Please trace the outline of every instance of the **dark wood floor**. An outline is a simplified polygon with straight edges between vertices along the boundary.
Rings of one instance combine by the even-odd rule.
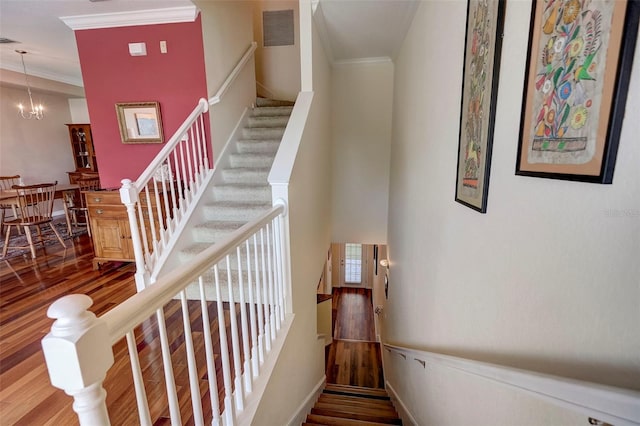
[[[327,383],[377,388],[384,388],[384,382],[380,346],[375,340],[375,332],[371,289],[341,287],[333,290],[333,343],[327,348],[326,359],[326,371]]]
[[[95,300],[91,311],[100,315],[135,293],[134,269],[132,264],[109,264],[99,271],[92,271],[93,248],[87,235],[75,238],[65,250],[58,244],[38,249],[36,261],[26,257],[19,257],[0,262],[0,424],[5,425],[43,425],[78,424],[71,409],[72,398],[50,385],[40,342],[50,329],[52,322],[45,314],[51,302],[65,295],[77,293],[87,294]]]
[[[92,269],[93,250],[90,239],[86,235],[73,239],[67,250],[57,245],[39,249],[37,260],[20,257],[0,262],[0,425],[68,425],[79,424],[71,408],[72,399],[63,392],[51,386],[45,365],[40,342],[50,329],[52,322],[46,315],[47,308],[53,301],[67,294],[80,293],[89,295],[95,301],[91,309],[98,317],[135,293],[134,265],[130,263],[107,263],[98,272]],[[136,329],[137,346],[153,422],[157,425],[168,424],[168,412],[156,321],[153,316]],[[107,391],[107,399],[112,425],[138,424],[128,350],[123,339],[113,347],[115,363],[108,374],[104,385]],[[192,424],[185,344],[182,333],[182,310],[178,301],[173,301],[164,307],[183,424]],[[192,326],[200,384],[201,397],[207,408],[209,399],[202,334],[202,315],[198,302],[190,301],[188,308]],[[215,361],[219,368],[220,360],[216,303],[210,301],[208,308],[214,343]],[[224,397],[221,372],[217,377],[220,401]],[[225,304],[226,324],[229,324],[229,306]],[[204,413],[206,418],[211,418],[210,410]],[[231,334],[228,330],[227,336],[230,345]],[[239,307],[235,312],[239,318]]]

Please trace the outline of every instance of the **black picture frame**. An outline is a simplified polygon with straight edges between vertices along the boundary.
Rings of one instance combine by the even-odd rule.
[[[612,1],[610,9],[598,1],[590,1],[588,10],[574,10],[568,6],[577,4],[570,1],[545,8],[545,2],[533,0],[531,21],[516,168],[516,175],[604,184],[612,183],[627,97],[640,17],[640,2],[623,0]],[[565,13],[571,14],[565,19]]]
[[[456,188],[455,201],[460,203],[481,213],[486,213],[494,129],[505,13],[506,5],[505,0],[469,0],[467,10],[465,47],[458,153]]]

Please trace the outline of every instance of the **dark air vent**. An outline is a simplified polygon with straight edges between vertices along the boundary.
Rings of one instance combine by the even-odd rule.
[[[294,45],[294,19],[293,10],[282,10],[280,11],[263,11],[263,38],[265,47],[274,46],[283,46]]]

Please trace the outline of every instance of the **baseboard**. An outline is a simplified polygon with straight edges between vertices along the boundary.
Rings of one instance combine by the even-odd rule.
[[[413,416],[406,406],[400,398],[395,390],[388,380],[385,383],[386,389],[390,396],[395,408],[399,415],[402,420],[403,424],[411,424],[417,426],[418,423]]]
[[[302,424],[306,420],[306,416],[310,413],[318,398],[325,386],[326,382],[326,376],[323,376],[322,378],[307,397],[301,404],[298,409],[292,417],[287,423],[288,426],[298,426]]]

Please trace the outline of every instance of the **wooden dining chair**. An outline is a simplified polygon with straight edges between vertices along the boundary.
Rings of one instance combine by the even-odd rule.
[[[0,227],[0,235],[2,235],[5,227],[4,222],[6,215],[6,211],[9,210],[11,211],[14,219],[18,217],[16,204],[8,203],[2,203],[0,206],[1,213],[0,214],[0,224],[2,224]],[[13,185],[20,185],[20,175],[14,175],[12,176],[0,176],[0,190],[7,191],[11,190]]]
[[[80,196],[77,204],[67,208],[72,214],[72,218],[74,226],[79,226],[78,218],[78,214],[84,213],[86,227],[89,236],[91,236],[91,228],[89,222],[89,218],[85,195],[85,191],[92,191],[100,189],[100,183],[99,178],[93,177],[84,177],[76,180],[76,182],[79,186]]]
[[[15,185],[11,188],[16,191],[16,197],[20,216],[12,220],[2,222],[8,227],[3,250],[2,256],[5,257],[9,248],[11,226],[23,227],[27,238],[28,246],[14,246],[11,248],[24,248],[29,247],[31,252],[32,258],[36,258],[35,244],[44,244],[45,240],[42,234],[41,225],[49,225],[61,245],[66,248],[65,244],[52,222],[52,216],[54,199],[57,182],[23,186],[19,185]],[[31,227],[35,227],[37,231],[38,241],[34,241],[31,232]]]

